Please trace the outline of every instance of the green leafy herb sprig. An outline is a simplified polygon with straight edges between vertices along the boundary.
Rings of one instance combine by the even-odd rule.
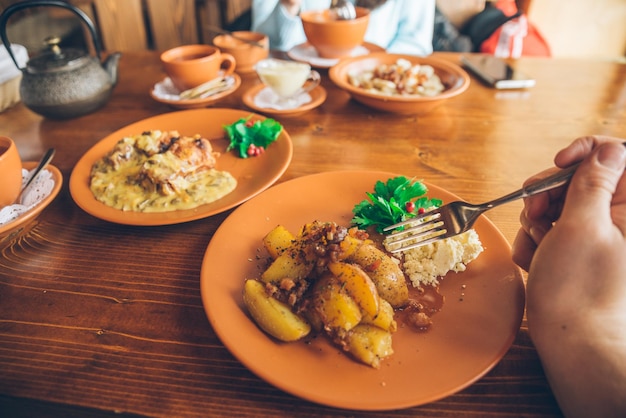
[[[366,192],[368,198],[353,207],[354,216],[351,222],[360,229],[366,229],[371,226],[375,226],[377,232],[382,233],[384,228],[416,216],[419,213],[431,208],[441,206],[443,202],[439,199],[433,199],[426,197],[427,187],[421,182],[401,176],[389,179],[385,182],[377,181],[374,187],[374,193]]]
[[[269,118],[262,120],[251,121],[251,115],[245,118],[242,118],[230,125],[224,125],[224,128],[229,138],[230,143],[226,151],[234,150],[242,158],[246,158],[259,155],[273,142],[277,139],[283,129],[282,125],[273,119]]]

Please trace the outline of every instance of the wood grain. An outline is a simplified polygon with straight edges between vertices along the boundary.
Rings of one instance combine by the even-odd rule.
[[[180,45],[191,44],[195,44],[199,42],[198,26],[196,12],[196,0],[172,0],[168,1],[158,0],[146,0],[146,7],[150,22],[149,23],[153,40],[154,50],[163,51]]]
[[[163,77],[156,52],[128,52],[121,59],[120,80],[109,103],[96,113],[68,121],[45,120],[19,105],[0,114],[0,131],[16,140],[23,160],[37,160],[45,148],[53,146],[58,150],[53,164],[62,170],[65,184],[59,196],[29,228],[0,248],[0,409],[10,416],[153,416],[157,417],[230,416],[380,416],[380,413],[355,413],[313,404],[288,395],[259,379],[233,358],[212,331],[200,302],[199,281],[202,258],[213,233],[230,212],[184,224],[159,227],[134,227],[111,224],[92,217],[74,205],[66,185],[75,162],[94,144],[114,130],[141,119],[174,110],[149,99],[149,88]],[[373,111],[349,99],[348,95],[334,87],[322,70],[328,100],[317,109],[296,117],[279,119],[293,139],[294,159],[281,181],[328,170],[349,169],[385,170],[423,179],[475,203],[493,198],[515,189],[529,176],[552,165],[553,154],[579,135],[596,133],[626,137],[626,65],[604,61],[524,58],[515,63],[538,80],[535,88],[527,91],[493,91],[473,79],[469,91],[424,117],[390,115]],[[445,416],[493,417],[516,416],[560,416],[524,322],[509,352],[485,377],[461,392],[429,405],[384,413],[388,417]],[[511,243],[516,233],[521,202],[492,210],[488,216]],[[222,107],[245,109],[240,97],[258,82],[255,75],[245,75],[241,88],[218,104]],[[445,58],[457,62],[458,55],[444,54]]]
[[[141,0],[128,0],[121,2],[114,0],[93,0],[93,5],[104,49],[111,51],[115,51],[142,50],[148,48],[148,36],[144,22],[143,9]]]

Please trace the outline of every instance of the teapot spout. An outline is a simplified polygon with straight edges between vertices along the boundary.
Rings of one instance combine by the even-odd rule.
[[[120,59],[122,54],[119,52],[115,52],[107,57],[103,64],[103,67],[110,77],[112,85],[115,86],[117,82],[118,78],[118,68]]]

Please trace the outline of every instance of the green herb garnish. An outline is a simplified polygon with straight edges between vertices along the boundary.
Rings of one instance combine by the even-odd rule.
[[[387,182],[377,181],[374,188],[374,193],[366,192],[368,198],[353,207],[354,216],[351,222],[360,229],[366,229],[371,226],[375,226],[378,233],[383,233],[384,228],[416,216],[421,211],[441,206],[443,200],[437,199],[431,199],[425,196],[427,188],[423,183],[409,179],[403,176],[387,179]]]
[[[273,119],[269,118],[262,120],[251,121],[251,116],[246,118],[242,118],[230,125],[224,125],[224,128],[229,138],[230,143],[226,151],[235,150],[241,159],[259,155],[273,142],[277,139],[283,129],[281,124]]]

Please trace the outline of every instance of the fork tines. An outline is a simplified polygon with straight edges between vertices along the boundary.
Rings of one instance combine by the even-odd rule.
[[[394,253],[414,248],[442,239],[448,232],[441,217],[441,213],[433,211],[425,214],[419,217],[413,218],[385,228],[384,231],[392,230],[404,227],[404,229],[394,232],[385,238],[384,244],[388,251]]]

